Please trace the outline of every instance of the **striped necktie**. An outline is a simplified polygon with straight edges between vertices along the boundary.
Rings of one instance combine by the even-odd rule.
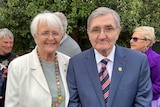
[[[101,83],[103,94],[105,102],[106,104],[107,102],[107,100],[109,95],[109,91],[110,81],[108,71],[106,68],[106,67],[108,60],[109,59],[105,59],[101,60],[101,65],[102,63],[99,75]]]

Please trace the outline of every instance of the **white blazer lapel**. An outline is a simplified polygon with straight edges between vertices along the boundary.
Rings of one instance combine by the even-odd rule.
[[[37,55],[36,49],[34,50],[33,50],[29,57],[31,59],[29,60],[33,62],[30,62],[31,66],[31,73],[33,77],[42,87],[43,88],[49,93],[50,93],[48,85],[46,80],[41,66]]]
[[[66,95],[65,100],[65,107],[67,107],[69,99],[69,95],[67,83],[66,81],[66,77],[68,65],[69,58],[67,59],[66,57],[62,57],[58,55],[60,54],[57,52],[58,54],[57,53],[58,57],[58,62],[60,63],[59,66],[60,72],[62,79],[65,91],[65,97]]]

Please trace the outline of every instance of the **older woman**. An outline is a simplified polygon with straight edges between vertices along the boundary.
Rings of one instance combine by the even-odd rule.
[[[68,65],[69,57],[63,54],[56,51],[59,46],[62,36],[65,32],[61,22],[59,18],[52,13],[39,13],[33,20],[30,27],[31,33],[37,46],[35,48],[33,51],[25,55],[19,57],[10,63],[9,68],[8,79],[7,83],[6,96],[5,107],[67,107],[68,100],[69,96],[68,91],[66,80],[66,72]]]
[[[152,86],[153,96],[152,107],[159,107],[158,104],[158,98],[160,98],[160,55],[156,53],[156,52],[152,50],[152,46],[155,42],[155,38],[154,29],[153,27],[146,26],[143,26],[136,28],[134,31],[131,39],[130,42],[131,49],[140,51],[148,56],[149,65],[150,65],[151,74]]]
[[[14,41],[14,36],[12,32],[7,28],[4,28],[0,29],[0,107],[4,107],[5,94],[6,86],[7,76],[8,66],[11,61],[15,58],[16,58],[16,55],[11,52],[13,47]]]

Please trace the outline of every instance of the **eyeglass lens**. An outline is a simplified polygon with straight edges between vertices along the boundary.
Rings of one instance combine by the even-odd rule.
[[[143,39],[135,37],[131,37],[131,39],[135,42],[139,40],[143,40],[146,41],[145,37],[144,39]]]

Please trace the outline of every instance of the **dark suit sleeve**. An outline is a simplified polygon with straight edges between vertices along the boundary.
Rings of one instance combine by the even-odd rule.
[[[72,66],[72,60],[71,62],[70,60],[68,69],[67,74],[67,82],[69,90],[70,95],[70,99],[69,102],[68,107],[81,107],[80,101],[77,88],[76,83],[75,75],[74,70]]]
[[[149,67],[147,58],[144,58],[140,73],[139,77],[140,76],[138,81],[137,92],[135,100],[135,107],[151,107],[152,95],[151,84],[150,73],[150,69]]]

